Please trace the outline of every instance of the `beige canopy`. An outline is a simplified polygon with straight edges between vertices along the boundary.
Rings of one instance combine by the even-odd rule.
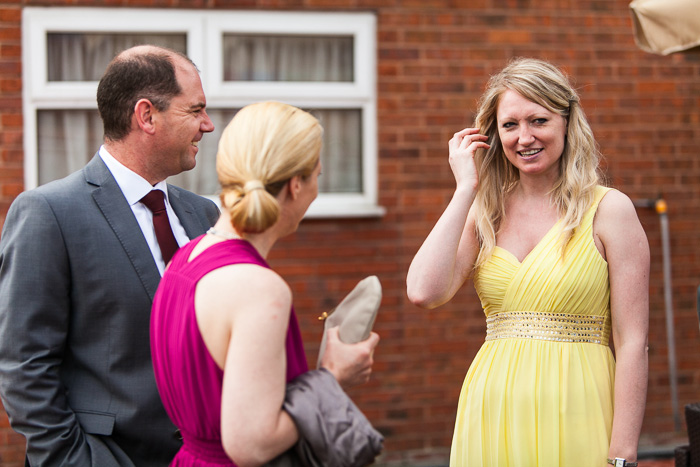
[[[634,36],[637,44],[643,51],[665,55],[695,47],[700,45],[700,0],[634,0],[629,4],[634,24]]]

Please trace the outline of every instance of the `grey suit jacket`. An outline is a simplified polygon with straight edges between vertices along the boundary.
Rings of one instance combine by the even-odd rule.
[[[155,382],[150,355],[149,332],[151,304],[160,276],[148,246],[134,216],[119,187],[100,157],[96,155],[83,169],[65,178],[23,193],[11,204],[0,240],[0,393],[13,428],[27,438],[27,457],[32,466],[166,466],[181,445],[178,436],[161,403]],[[176,187],[168,186],[170,203],[191,239],[203,233],[218,219],[218,210],[213,202]]]

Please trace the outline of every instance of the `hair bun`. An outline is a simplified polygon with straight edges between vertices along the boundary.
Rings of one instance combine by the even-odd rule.
[[[243,189],[244,194],[246,194],[252,191],[259,189],[265,190],[265,187],[263,183],[259,180],[249,180],[244,184]]]
[[[241,234],[262,233],[280,219],[280,206],[278,196],[287,182],[296,175],[303,177],[310,175],[318,164],[322,142],[322,129],[317,119],[307,112],[286,104],[268,101],[248,105],[239,110],[223,131],[219,141],[216,165],[218,178],[222,188],[220,196],[222,208],[228,210],[233,228]]]

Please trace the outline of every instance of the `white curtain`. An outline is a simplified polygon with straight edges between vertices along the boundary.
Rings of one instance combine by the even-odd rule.
[[[224,38],[224,74],[226,80],[305,81],[353,81],[353,50],[352,37],[311,37],[239,36],[231,35]],[[38,168],[40,184],[65,176],[81,168],[94,155],[102,141],[102,124],[96,109],[42,109],[37,114],[38,134]],[[132,46],[144,43],[160,45],[186,52],[186,39],[184,35],[71,34],[48,34],[48,57],[49,77],[50,81],[98,81],[110,60],[120,51]],[[323,175],[320,179],[320,191],[330,193],[354,193],[362,191],[362,178],[361,111],[357,109],[307,109],[317,116],[324,128],[324,139],[322,155]],[[221,132],[235,114],[236,109],[215,109],[210,100],[208,112],[216,128],[213,133],[205,135],[200,145],[195,169],[170,178],[169,182],[203,195],[213,195],[219,191],[215,167],[216,152]]]
[[[318,118],[324,129],[323,145],[321,157],[323,168],[323,174],[319,179],[319,191],[326,193],[358,193],[362,191],[361,138],[361,111],[353,109],[310,109],[311,113]],[[213,195],[218,193],[219,188],[215,165],[218,142],[222,132],[238,110],[229,110],[209,109],[208,113],[216,127],[212,133],[205,135],[200,143],[197,158],[197,165],[195,169],[170,178],[169,182],[201,194]]]
[[[321,158],[324,171],[319,179],[319,191],[329,193],[359,193],[363,191],[362,180],[362,159],[361,110],[324,109],[311,111],[319,120],[324,129],[324,138]]]
[[[197,160],[195,169],[180,174],[169,178],[168,182],[175,185],[183,187],[198,194],[207,195],[214,195],[219,193],[219,187],[215,164],[216,164],[216,155],[221,134],[225,127],[233,117],[237,110],[223,110],[207,108],[207,112],[215,126],[215,131],[205,134],[199,144],[199,149],[196,160]]]
[[[38,137],[38,166],[39,184],[43,184],[55,179],[63,177],[82,168],[86,163],[97,151],[102,141],[103,129],[97,110],[40,110],[37,115]]]
[[[63,177],[83,167],[97,151],[103,140],[102,122],[96,109],[41,109],[37,115],[38,171],[39,184]],[[124,34],[81,34],[49,33],[47,39],[48,81],[99,81],[107,65],[116,54],[125,49],[140,44],[152,44],[166,47],[186,53],[186,36],[181,34],[146,35]]]
[[[324,82],[352,82],[354,78],[353,58],[354,54],[353,38],[349,36],[302,36],[225,34],[223,45],[223,80],[228,81]],[[322,154],[323,174],[319,181],[319,191],[329,193],[362,193],[362,112],[358,109],[310,109],[324,127],[324,140]]]
[[[348,36],[286,36],[225,34],[224,39],[223,65],[225,81],[336,82],[351,82],[353,78],[353,38]]]
[[[109,62],[121,51],[139,44],[152,44],[170,48],[186,54],[186,35],[182,34],[115,34],[49,33],[47,40],[49,81],[98,81],[101,77]]]

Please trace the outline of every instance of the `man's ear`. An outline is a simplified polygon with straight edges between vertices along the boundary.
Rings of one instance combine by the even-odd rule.
[[[141,130],[151,135],[155,132],[154,115],[156,110],[152,103],[147,99],[140,99],[134,106],[134,118],[136,123]]]
[[[293,200],[298,197],[302,187],[301,176],[295,174],[289,181],[287,185],[288,189],[289,195]]]

